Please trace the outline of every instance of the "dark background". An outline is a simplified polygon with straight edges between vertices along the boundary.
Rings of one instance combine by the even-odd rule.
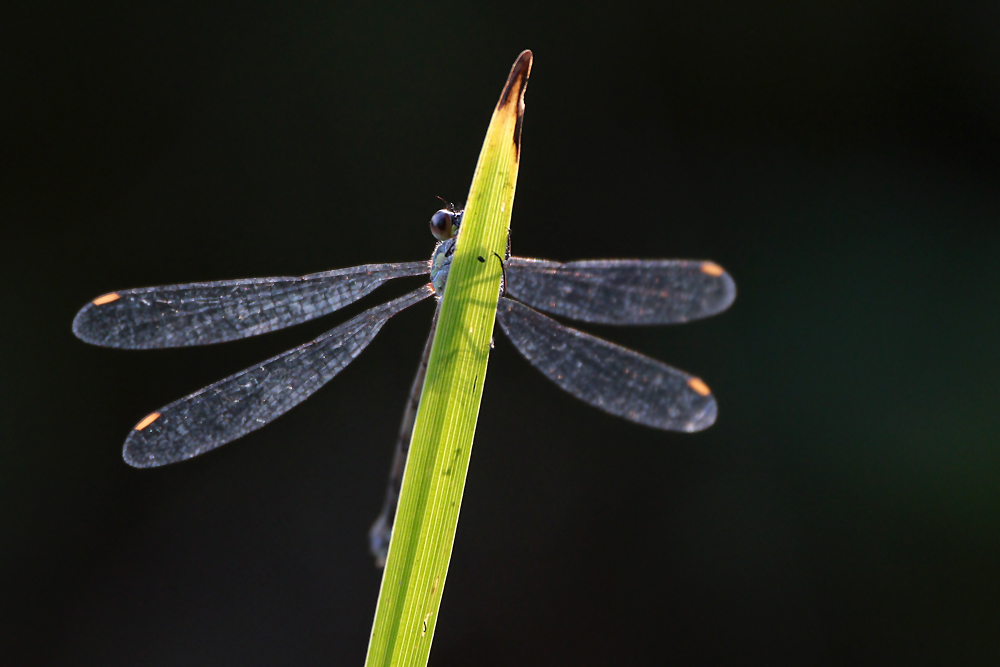
[[[0,15],[0,208],[4,246],[0,422],[0,653],[10,665],[361,665],[381,579],[366,551],[366,530],[379,509],[396,429],[433,309],[426,303],[395,318],[359,360],[292,414],[237,443],[184,464],[141,472],[123,464],[119,449],[132,424],[155,408],[300,342],[417,283],[386,287],[340,315],[261,338],[209,348],[137,353],[92,348],[72,338],[69,323],[86,300],[114,289],[176,282],[305,273],[372,262],[423,260],[433,249],[426,222],[442,197],[463,202],[493,106],[518,52],[534,50],[513,227],[515,254],[561,260],[609,257],[683,257],[715,259],[735,276],[740,295],[729,313],[684,327],[591,330],[706,378],[721,404],[717,426],[697,436],[654,432],[590,409],[549,384],[499,335],[491,360],[461,521],[431,658],[433,665],[786,664],[996,664],[1000,656],[1000,289],[1000,3],[833,2],[829,3],[390,4],[317,2],[35,3]]]

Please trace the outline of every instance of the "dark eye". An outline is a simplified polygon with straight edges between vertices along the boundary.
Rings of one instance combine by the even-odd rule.
[[[453,231],[453,226],[454,214],[447,209],[441,209],[432,216],[430,223],[431,233],[439,240],[445,240],[452,237]]]

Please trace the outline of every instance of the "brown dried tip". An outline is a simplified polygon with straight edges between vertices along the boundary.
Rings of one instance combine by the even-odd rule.
[[[521,131],[524,109],[523,99],[533,60],[533,53],[529,50],[525,50],[518,57],[511,69],[508,79],[496,108],[498,112],[507,110],[508,105],[516,103],[516,121],[512,139],[515,146],[515,155],[519,157]]]
[[[531,50],[525,50],[518,57],[511,69],[508,79],[497,106],[497,110],[501,109],[511,102],[512,99],[516,99],[523,104],[523,94],[531,68],[533,57]]]

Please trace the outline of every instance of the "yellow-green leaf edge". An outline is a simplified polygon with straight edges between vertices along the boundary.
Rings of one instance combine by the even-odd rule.
[[[526,49],[515,61],[491,120],[476,167],[438,321],[413,433],[391,542],[380,591],[366,662],[368,666],[427,665],[454,541],[486,372],[502,269],[494,254],[504,257],[518,171],[524,94],[532,62],[532,53]]]

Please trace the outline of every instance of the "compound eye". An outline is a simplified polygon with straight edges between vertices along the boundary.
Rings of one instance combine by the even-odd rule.
[[[439,240],[445,240],[449,238],[453,235],[453,228],[454,216],[452,212],[447,209],[441,209],[432,216],[430,223],[431,233]]]

